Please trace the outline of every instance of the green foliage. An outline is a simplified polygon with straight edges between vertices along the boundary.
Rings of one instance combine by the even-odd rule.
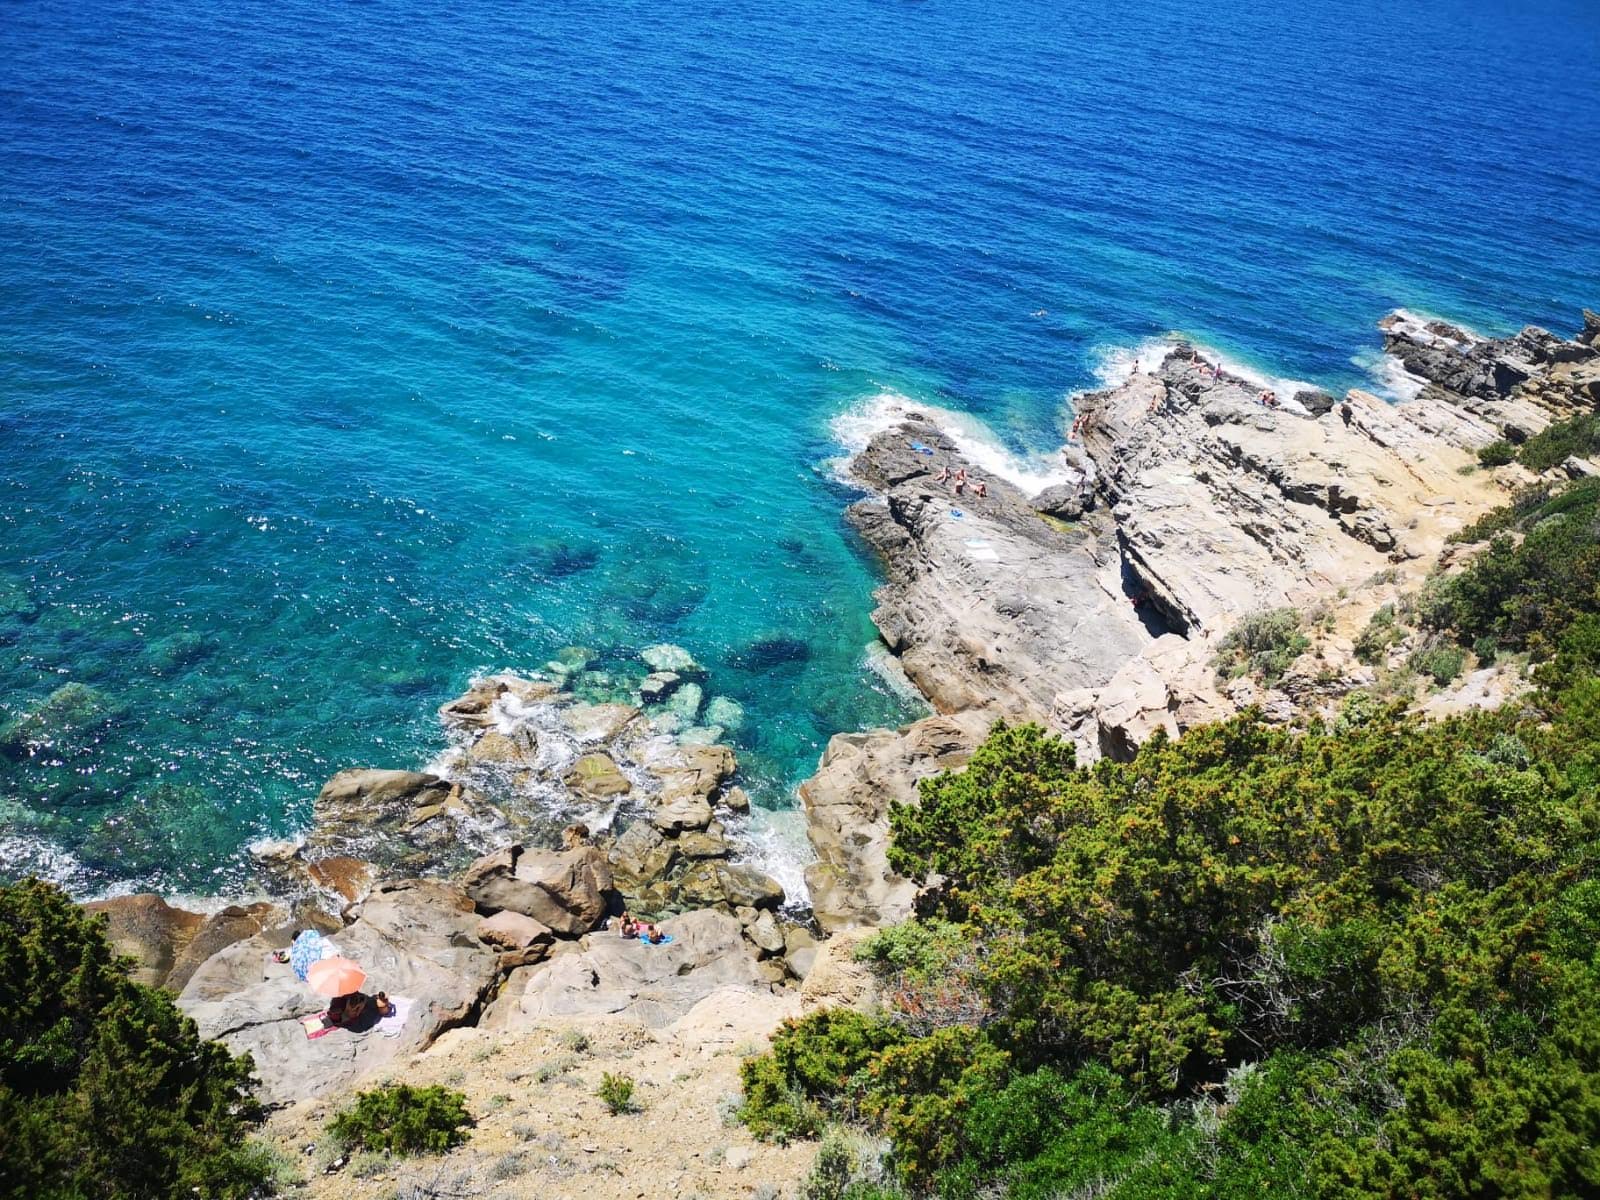
[[[1490,538],[1490,545],[1461,572],[1440,584],[1435,602],[1422,616],[1435,629],[1447,630],[1465,643],[1491,637],[1497,646],[1527,651],[1537,660],[1556,655],[1564,634],[1584,617],[1595,618],[1600,595],[1600,479],[1583,479],[1563,487],[1532,489],[1462,533],[1467,540]]]
[[[1571,457],[1588,457],[1600,451],[1600,416],[1591,413],[1578,415],[1553,424],[1527,440],[1516,452],[1517,461],[1535,471],[1543,472],[1559,465]]]
[[[618,1073],[605,1072],[596,1094],[605,1103],[612,1116],[639,1111],[639,1107],[635,1099],[635,1081],[629,1076]]]
[[[202,1039],[166,994],[133,983],[107,943],[102,919],[90,917],[54,887],[32,879],[0,887],[0,1196],[31,1200],[112,1196],[175,1197],[245,1197],[260,1189],[275,1173],[269,1158],[244,1135],[262,1113],[251,1097],[252,1063]]]
[[[1430,679],[1437,687],[1442,687],[1459,677],[1465,663],[1465,651],[1441,638],[1431,638],[1409,656],[1408,664],[1413,671]]]
[[[1394,605],[1386,604],[1376,610],[1354,644],[1354,651],[1358,660],[1369,665],[1375,665],[1383,661],[1389,648],[1403,638],[1404,632],[1397,620]]]
[[[822,1139],[810,1171],[800,1187],[801,1200],[846,1200],[858,1165],[855,1154],[842,1131],[835,1126]]]
[[[1505,466],[1517,458],[1517,448],[1505,439],[1498,439],[1477,450],[1477,457],[1481,465],[1491,467]]]
[[[1302,616],[1295,608],[1281,608],[1252,614],[1242,619],[1220,642],[1213,664],[1220,677],[1230,679],[1247,674],[1269,685],[1277,683],[1293,660],[1309,648],[1310,642],[1301,631]]]
[[[465,1141],[473,1121],[465,1106],[465,1095],[438,1085],[415,1087],[405,1084],[388,1084],[357,1095],[354,1105],[334,1118],[327,1128],[330,1136],[350,1146],[401,1156],[443,1153]]]

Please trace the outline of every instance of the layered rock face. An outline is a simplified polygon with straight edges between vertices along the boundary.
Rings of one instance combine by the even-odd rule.
[[[1585,331],[1572,341],[1532,327],[1504,340],[1483,338],[1449,325],[1396,314],[1381,322],[1386,347],[1417,393],[1395,404],[1358,390],[1340,399],[1315,391],[1279,398],[1179,344],[1155,370],[1077,400],[1081,444],[1064,448],[1064,482],[1031,499],[963,457],[956,442],[919,416],[877,435],[850,468],[872,494],[848,514],[883,559],[887,576],[874,617],[885,640],[942,716],[900,730],[834,738],[817,774],[800,789],[819,862],[807,873],[819,921],[828,929],[893,922],[907,915],[914,888],[887,870],[884,852],[889,802],[915,800],[917,778],[961,764],[993,717],[1038,721],[1073,741],[1082,761],[1126,757],[1158,728],[1173,734],[1255,702],[1283,715],[1362,681],[1329,662],[1295,694],[1261,695],[1244,680],[1223,689],[1211,664],[1219,639],[1248,614],[1281,607],[1327,608],[1377,577],[1416,584],[1440,561],[1447,539],[1532,477],[1522,467],[1476,470],[1476,451],[1500,438],[1516,443],[1600,402],[1600,317],[1585,313]],[[1564,474],[1600,472],[1595,464],[1569,460]]]

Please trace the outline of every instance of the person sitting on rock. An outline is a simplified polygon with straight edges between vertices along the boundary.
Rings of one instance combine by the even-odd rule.
[[[973,488],[975,496],[982,498],[987,496],[987,485],[983,480],[974,481]]]
[[[946,482],[950,477],[950,470],[947,463],[942,468],[940,474],[935,478],[935,482],[942,483]]]
[[[962,495],[967,482],[967,476],[964,468],[960,468],[956,473],[953,480],[953,490],[956,495]]]
[[[619,918],[619,928],[620,934],[624,939],[636,937],[640,928],[630,912],[624,911]]]
[[[659,945],[665,940],[665,936],[655,924],[651,923],[644,926],[644,935],[650,944]]]

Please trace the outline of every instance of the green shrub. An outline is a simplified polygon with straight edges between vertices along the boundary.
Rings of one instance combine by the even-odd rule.
[[[352,1107],[336,1116],[328,1127],[330,1136],[350,1146],[400,1156],[443,1153],[466,1140],[472,1121],[462,1094],[437,1085],[417,1087],[405,1084],[389,1084],[358,1094]]]
[[[806,1095],[800,1087],[790,1080],[772,1056],[765,1055],[744,1061],[740,1068],[744,1100],[735,1113],[756,1138],[785,1144],[793,1140],[815,1136],[821,1132],[827,1117],[820,1103]]]
[[[133,983],[106,940],[104,919],[88,915],[52,886],[32,879],[0,886],[0,1196],[22,1200],[111,1196],[244,1198],[263,1186],[276,1173],[269,1155],[245,1136],[262,1112],[252,1098],[252,1062],[198,1036],[195,1025],[161,992]]]
[[[612,1116],[639,1111],[634,1097],[635,1083],[632,1078],[624,1074],[605,1072],[596,1094],[605,1103]]]
[[[1600,416],[1591,413],[1581,414],[1553,424],[1527,440],[1516,452],[1517,460],[1532,470],[1542,472],[1558,466],[1570,457],[1588,457],[1600,450]]]
[[[1507,465],[1517,458],[1517,448],[1505,439],[1498,439],[1479,449],[1477,455],[1479,461],[1483,466],[1496,467]]]
[[[845,1200],[857,1168],[856,1157],[843,1133],[834,1127],[823,1137],[809,1173],[800,1186],[801,1200]]]
[[[1412,670],[1431,679],[1436,686],[1442,687],[1459,677],[1465,662],[1465,652],[1459,647],[1438,639],[1431,639],[1410,656],[1408,664]]]
[[[745,1099],[738,1115],[756,1137],[781,1141],[817,1135],[828,1115],[822,1101],[828,1100],[835,1109],[848,1110],[860,1097],[866,1083],[865,1074],[883,1049],[908,1041],[908,1035],[889,1020],[846,1009],[825,1009],[783,1024],[774,1034],[770,1053],[746,1060],[740,1067]]]
[[[1354,644],[1354,653],[1359,661],[1368,665],[1376,665],[1385,659],[1388,649],[1403,638],[1404,632],[1397,621],[1395,607],[1386,603],[1376,610]]]
[[[1233,679],[1247,674],[1270,686],[1279,680],[1293,661],[1309,647],[1310,642],[1301,631],[1302,616],[1294,607],[1257,612],[1243,618],[1220,642],[1212,664],[1222,679]]]

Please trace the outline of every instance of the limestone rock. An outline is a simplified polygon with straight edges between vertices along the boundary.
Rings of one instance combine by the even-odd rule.
[[[681,833],[685,831],[705,829],[712,821],[713,815],[710,803],[702,796],[687,794],[676,794],[659,805],[651,815],[651,821],[658,828],[668,833]]]
[[[747,931],[752,942],[767,955],[781,955],[785,948],[784,935],[770,911],[762,911],[755,921],[750,925]]]
[[[693,863],[679,879],[678,885],[685,903],[705,907],[723,905],[731,909],[746,906],[754,908],[775,908],[781,905],[785,897],[781,885],[757,869],[746,865],[728,864],[713,860]]]
[[[526,850],[517,843],[477,860],[464,875],[462,889],[474,902],[489,910],[507,909],[534,918],[563,936],[576,937],[597,926],[608,910],[614,889],[609,862],[600,850],[589,845],[566,851]]]
[[[269,1103],[286,1103],[313,1096],[339,1094],[362,1075],[428,1046],[440,1032],[470,1017],[499,978],[497,955],[476,938],[477,917],[472,902],[456,888],[433,881],[412,880],[380,883],[363,903],[358,920],[335,935],[338,949],[366,969],[369,988],[414,1001],[397,1038],[339,1028],[314,1041],[307,1038],[300,1020],[326,1006],[287,966],[271,961],[270,950],[285,942],[292,931],[261,933],[226,948],[200,964],[179,996],[178,1005],[196,1021],[202,1037],[222,1039],[234,1052],[251,1052],[262,1082],[261,1097]]]
[[[635,822],[625,830],[612,847],[608,857],[613,869],[614,885],[625,898],[636,902],[650,885],[663,879],[679,855],[681,843],[664,837],[648,822]]]
[[[475,682],[472,688],[462,696],[441,706],[439,710],[440,715],[446,722],[467,726],[484,727],[493,723],[493,717],[490,711],[495,702],[507,689],[506,682],[491,678]]]
[[[851,1008],[861,1012],[877,1008],[879,991],[877,980],[869,965],[856,961],[855,954],[862,942],[877,930],[856,929],[836,933],[817,947],[801,988],[801,1008],[805,1012],[828,1008]]]
[[[565,778],[566,785],[588,796],[596,799],[625,794],[631,791],[632,785],[609,755],[601,752],[595,752],[580,757]]]
[[[557,956],[529,973],[515,1010],[506,1018],[509,1028],[524,1028],[555,1017],[626,1014],[655,1029],[670,1024],[715,990],[732,986],[758,988],[761,982],[755,952],[745,940],[738,920],[726,914],[703,909],[664,921],[660,927],[674,939],[668,944],[652,946],[607,931],[594,933],[578,943],[577,952]]]
[[[564,710],[563,718],[578,740],[584,742],[610,742],[620,735],[624,728],[638,715],[640,710],[630,705],[616,704],[576,704]]]
[[[230,905],[208,916],[189,942],[179,952],[163,984],[169,991],[180,992],[199,968],[216,953],[234,944],[256,936],[281,921],[286,914],[277,906],[267,902],[258,902],[247,905]]]
[[[731,848],[723,835],[706,832],[684,832],[677,839],[678,849],[684,857],[692,859],[706,859],[727,858],[731,852]]]
[[[305,863],[306,875],[314,886],[338,896],[344,903],[356,903],[366,895],[376,876],[376,869],[372,863],[349,856],[335,855]]]
[[[534,765],[538,759],[539,750],[537,738],[531,729],[519,728],[508,734],[495,729],[486,730],[469,749],[469,757],[473,762],[524,768]]]
[[[749,812],[750,802],[747,792],[741,787],[734,786],[722,789],[719,798],[720,802],[732,812],[740,813]]]
[[[178,957],[207,919],[204,915],[173,907],[157,894],[143,893],[87,903],[82,906],[88,913],[106,916],[108,923],[108,939],[116,952],[134,959],[138,965],[129,975],[137,982],[154,987],[163,986]]]
[[[683,676],[699,676],[704,674],[704,668],[699,665],[689,652],[678,646],[664,643],[647,647],[641,651],[641,658],[653,673],[671,672]]]
[[[456,870],[509,829],[505,814],[471,790],[431,774],[397,770],[358,769],[339,772],[323,788],[315,801],[313,823],[302,852],[308,861],[343,856],[372,862],[384,869],[400,868],[420,872]]]
[[[806,868],[806,881],[818,922],[827,932],[862,925],[875,926],[899,922],[909,917],[917,886],[892,872],[887,863],[888,811],[891,801],[916,802],[918,780],[964,765],[991,725],[992,716],[979,710],[927,719],[898,730],[836,735],[830,741],[817,773],[800,786],[799,794],[807,819],[808,834],[819,860]]]

